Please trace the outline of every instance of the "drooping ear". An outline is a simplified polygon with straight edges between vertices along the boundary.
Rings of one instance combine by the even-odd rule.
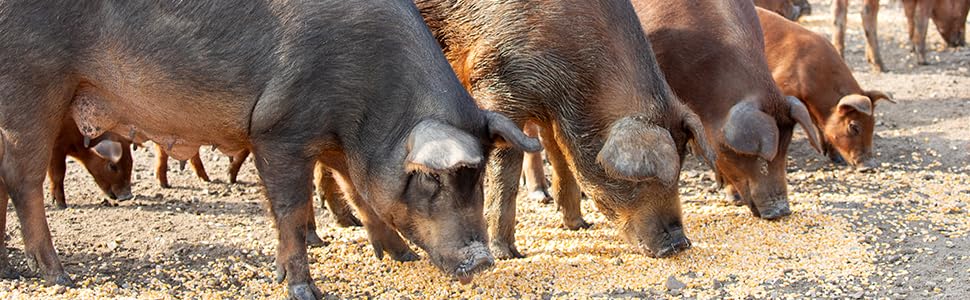
[[[872,109],[873,104],[869,97],[862,95],[854,94],[850,94],[845,96],[841,98],[837,106],[837,112],[842,115],[848,114],[852,112],[858,112],[872,117]]]
[[[686,109],[683,114],[683,127],[691,134],[691,144],[694,149],[694,153],[701,155],[703,159],[712,169],[716,169],[715,165],[716,165],[717,154],[710,145],[709,140],[707,139],[704,127],[699,117],[688,109]]]
[[[804,104],[797,98],[793,96],[787,96],[786,99],[790,107],[789,113],[791,118],[795,120],[802,128],[806,133],[808,139],[813,148],[819,153],[823,153],[817,127],[813,123],[808,111]]]
[[[521,151],[530,152],[538,152],[542,150],[542,146],[538,139],[529,137],[517,126],[510,120],[497,112],[485,111],[488,129],[492,139],[498,147],[512,147]]]
[[[771,117],[763,112],[752,102],[746,101],[737,104],[732,107],[729,113],[728,119],[723,128],[723,132],[725,140],[728,146],[737,152],[750,155],[756,155],[767,161],[772,161],[776,156],[779,137],[779,132],[775,120]]]
[[[431,173],[438,173],[447,172],[462,167],[479,166],[483,161],[483,151],[478,140],[467,133],[447,124],[434,120],[424,120],[413,128],[408,138],[406,147],[408,152],[406,160],[406,170],[411,171],[418,170]]]
[[[597,163],[601,165],[611,177],[632,181],[641,181],[651,178],[657,178],[666,183],[676,182],[679,169],[679,157],[673,140],[669,132],[665,129],[649,123],[644,118],[639,117],[626,117],[616,121],[611,128],[603,147],[597,155]]]
[[[885,100],[891,103],[895,104],[897,102],[893,99],[893,95],[890,93],[877,90],[869,90],[862,93],[869,98],[874,106],[878,100]]]
[[[90,149],[94,154],[113,163],[118,163],[122,157],[123,153],[123,145],[119,142],[108,139],[104,139],[100,141]]]

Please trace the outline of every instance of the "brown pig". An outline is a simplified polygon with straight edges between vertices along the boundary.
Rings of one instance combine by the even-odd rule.
[[[790,214],[786,177],[787,153],[795,124],[799,125],[808,133],[809,141],[816,149],[820,149],[816,130],[806,108],[798,99],[783,96],[771,76],[764,53],[764,40],[755,8],[750,0],[703,0],[699,1],[633,0],[634,5],[653,46],[658,61],[672,88],[700,117],[704,124],[709,142],[718,152],[715,172],[719,181],[727,185],[729,194],[749,206],[754,215],[766,219],[776,219]]]
[[[879,0],[863,0],[862,21],[866,39],[866,56],[871,68],[874,72],[882,72],[886,69],[881,57],[879,48],[877,24],[878,22]],[[832,4],[834,32],[832,38],[832,42],[840,56],[844,56],[844,39],[846,28],[848,6],[849,0],[833,0]]]
[[[132,158],[128,141],[113,133],[107,133],[94,139],[88,139],[82,135],[73,119],[67,119],[62,125],[53,149],[48,169],[48,174],[50,181],[50,191],[54,206],[58,208],[67,208],[64,189],[64,182],[66,170],[65,159],[69,156],[79,161],[88,171],[105,196],[113,200],[122,201],[132,199],[131,186]]]
[[[929,64],[925,58],[926,46],[926,38],[928,22],[931,17],[941,36],[948,46],[953,47],[966,46],[965,34],[968,12],[970,8],[970,0],[903,0],[903,4],[908,23],[909,38],[918,64],[923,65]]]
[[[527,123],[538,124],[547,156],[553,168],[552,195],[562,211],[564,225],[571,230],[590,226],[582,217],[579,206],[581,191],[585,191],[607,217],[618,225],[620,234],[630,244],[648,256],[665,257],[686,250],[690,245],[682,220],[678,190],[680,166],[689,141],[694,140],[705,154],[714,155],[706,146],[701,121],[674,96],[654,60],[650,45],[628,0],[497,1],[417,0],[418,6],[462,82],[482,107],[503,113],[521,126]],[[521,151],[498,149],[492,155],[487,173],[486,214],[489,223],[490,247],[497,258],[524,257],[515,245],[515,204],[523,158]]]
[[[863,90],[835,49],[824,37],[793,22],[788,21],[768,11],[759,8],[758,13],[765,36],[765,50],[768,64],[775,81],[784,94],[794,96],[803,101],[811,114],[813,122],[820,132],[824,152],[836,163],[847,163],[862,168],[871,168],[876,166],[872,151],[875,103],[879,100],[892,101],[887,93],[874,90]]]
[[[155,172],[157,180],[162,188],[171,188],[167,178],[169,154],[166,152],[166,148],[156,143],[156,152],[157,158]],[[237,182],[237,177],[242,165],[250,153],[250,150],[239,150],[232,153],[224,153],[229,157],[230,167],[228,171],[229,183],[233,184]],[[197,176],[202,180],[206,182],[210,181],[199,153],[198,152],[190,158],[191,165]],[[180,169],[185,169],[185,161],[180,161]]]

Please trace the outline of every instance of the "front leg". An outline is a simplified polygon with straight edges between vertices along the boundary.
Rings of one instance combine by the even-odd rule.
[[[156,151],[157,159],[156,163],[155,174],[160,186],[163,188],[171,188],[171,185],[169,184],[167,175],[168,169],[168,160],[169,156],[162,147],[162,146],[156,143]]]
[[[530,201],[538,202],[544,204],[552,203],[552,198],[548,192],[548,186],[545,178],[543,161],[541,153],[524,153],[523,176],[525,182],[527,194],[526,198]],[[524,133],[530,137],[539,138],[540,133],[540,129],[537,125],[529,123],[524,128]]]
[[[864,6],[862,12],[862,18],[866,39],[866,56],[871,67],[874,72],[882,72],[886,69],[882,60],[879,48],[878,31],[878,24],[879,0],[864,0]]]
[[[832,43],[841,57],[844,57],[844,39],[846,27],[848,4],[848,0],[835,0],[832,2],[833,20],[833,30]]]
[[[499,259],[520,258],[524,257],[515,246],[516,202],[518,187],[518,179],[521,172],[523,152],[509,148],[500,148],[494,150],[488,165],[486,175],[485,203],[486,207],[486,219],[488,223],[488,231],[490,238],[490,248],[494,256]]]
[[[9,279],[15,279],[21,277],[9,264],[8,252],[6,246],[6,223],[7,209],[9,201],[9,197],[3,183],[0,181],[0,278]]]
[[[266,195],[270,204],[269,208],[278,234],[278,242],[276,260],[276,281],[281,284],[285,278],[288,285],[288,291],[290,299],[320,299],[323,293],[314,285],[309,270],[306,243],[307,215],[310,210],[312,187],[312,173],[315,160],[304,156],[304,149],[295,149],[274,144],[256,144],[254,150],[257,169],[264,185]]]
[[[933,9],[935,1],[917,1],[914,13],[914,18],[913,23],[914,27],[912,31],[911,38],[912,48],[917,60],[917,64],[922,65],[928,65],[928,61],[926,59],[926,36],[928,28],[929,19]]]
[[[210,182],[210,178],[208,176],[200,156],[201,152],[194,155],[190,160],[192,167],[199,178],[206,182]]]
[[[581,211],[581,203],[582,193],[573,173],[569,168],[565,157],[552,135],[552,130],[543,130],[543,145],[550,163],[553,167],[552,186],[553,197],[562,213],[564,226],[568,229],[575,230],[588,228],[592,225],[584,220]]]
[[[64,184],[66,169],[66,154],[61,151],[55,150],[51,158],[48,169],[48,175],[50,182],[50,193],[52,196],[52,203],[55,208],[62,209],[67,208],[65,197]]]

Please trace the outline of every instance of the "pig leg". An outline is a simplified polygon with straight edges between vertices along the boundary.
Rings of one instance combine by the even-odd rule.
[[[524,153],[523,176],[525,180],[527,194],[526,198],[530,201],[538,202],[544,204],[549,204],[553,198],[549,195],[544,173],[544,167],[541,153]],[[537,125],[532,124],[528,124],[524,129],[525,134],[529,136],[538,138],[540,129]]]
[[[846,29],[847,16],[848,4],[848,0],[835,0],[832,2],[833,18],[834,16],[833,22],[834,28],[833,33],[832,42],[840,56],[844,58],[844,37]]]
[[[866,39],[866,56],[871,67],[874,72],[883,72],[885,69],[881,56],[879,48],[878,33],[878,24],[877,20],[879,8],[879,0],[864,0],[864,6],[862,12],[862,18]]]
[[[384,252],[388,252],[393,260],[404,262],[417,260],[420,257],[412,250],[398,233],[380,218],[378,214],[360,197],[353,185],[342,172],[331,171],[334,180],[338,183],[344,194],[358,209],[358,211],[361,215],[361,220],[367,232],[376,256],[379,260],[383,258]]]
[[[66,171],[66,161],[67,155],[63,151],[55,150],[51,158],[48,169],[48,174],[50,181],[50,194],[52,195],[54,207],[60,209],[68,208],[65,199],[64,182]]]
[[[925,56],[926,52],[926,34],[927,34],[929,18],[935,3],[934,1],[916,1],[912,18],[908,18],[910,21],[910,37],[912,46],[912,50],[916,56],[917,64],[922,65],[927,65],[928,63]]]
[[[2,182],[0,182],[0,278],[11,279],[19,278],[20,275],[11,267],[8,261],[8,252],[7,252],[5,235],[6,229],[6,221],[7,209],[9,198]]]
[[[316,171],[316,185],[317,193],[321,199],[321,204],[325,204],[332,214],[339,227],[349,227],[362,226],[361,221],[355,217],[351,208],[338,191],[338,186],[332,176],[331,171],[322,164],[317,163]]]
[[[563,215],[563,224],[567,229],[574,230],[589,228],[592,225],[584,220],[581,211],[581,190],[572,172],[569,168],[565,157],[551,135],[550,130],[546,130],[545,136],[542,140],[549,160],[553,168],[552,187],[554,198]]]
[[[307,257],[306,232],[306,222],[311,203],[313,160],[302,155],[302,149],[288,149],[284,147],[261,146],[257,144],[254,152],[260,159],[256,159],[256,166],[264,185],[266,195],[270,203],[269,207],[278,235],[278,243],[276,259],[276,281],[281,284],[285,278],[288,285],[289,299],[320,299],[323,293],[314,285],[310,275]]]
[[[167,175],[168,167],[168,159],[169,157],[162,147],[162,146],[156,143],[156,149],[157,159],[155,173],[157,179],[159,183],[162,188],[172,188],[168,181]]]
[[[522,169],[523,152],[510,148],[501,148],[493,150],[492,158],[488,162],[486,174],[485,204],[490,240],[490,248],[494,256],[499,259],[521,258],[525,257],[515,248],[516,200],[518,185],[518,179]]]
[[[196,153],[190,160],[192,167],[195,171],[196,175],[204,181],[206,182],[210,182],[210,178],[208,176],[200,156],[200,153]]]
[[[2,167],[2,177],[16,210],[25,246],[24,250],[29,268],[40,274],[47,283],[69,286],[73,284],[70,278],[63,269],[52,243],[50,231],[45,215],[43,185],[46,170],[44,164],[36,164],[35,161],[48,161],[51,151],[44,149],[44,145],[52,145],[53,139],[40,138],[41,134],[31,134],[33,141],[25,142],[12,150],[8,145]],[[26,132],[43,133],[41,132],[56,132],[52,130],[34,129]],[[17,139],[26,141],[32,139]],[[32,115],[27,112],[23,115]]]
[[[230,167],[228,172],[229,174],[229,182],[234,185],[237,181],[237,177],[242,165],[243,165],[250,153],[250,150],[241,150],[230,157]]]
[[[306,243],[308,247],[319,247],[326,246],[327,243],[322,240],[319,236],[316,231],[315,215],[315,211],[311,199],[311,204],[307,206],[309,210],[307,214],[308,216],[307,228],[305,237],[306,239]]]

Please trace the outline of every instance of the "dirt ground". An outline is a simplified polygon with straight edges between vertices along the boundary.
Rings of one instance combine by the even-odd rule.
[[[611,297],[675,298],[821,298],[966,299],[970,293],[970,159],[970,49],[945,49],[932,24],[928,38],[930,66],[913,66],[902,9],[885,3],[880,15],[879,34],[888,73],[871,74],[865,62],[858,2],[850,10],[846,57],[862,87],[893,92],[897,104],[878,103],[875,145],[882,168],[866,174],[829,164],[825,158],[813,152],[800,131],[792,144],[788,179],[794,215],[774,223],[756,219],[744,208],[730,206],[723,195],[711,189],[710,170],[692,158],[681,175],[687,235],[694,241],[693,249],[670,259],[651,259],[638,254],[616,237],[616,229],[585,200],[584,211],[593,228],[575,231],[562,230],[555,206],[519,201],[517,244],[528,258],[501,262],[466,287],[433,268],[427,260],[403,264],[374,258],[361,228],[335,228],[325,210],[317,209],[318,231],[330,245],[310,250],[311,271],[318,286],[335,298],[376,297],[380,298]],[[155,155],[144,149],[135,152],[134,199],[115,206],[103,205],[99,191],[79,164],[70,162],[66,185],[69,210],[55,210],[48,204],[47,214],[59,256],[78,287],[46,287],[27,269],[16,214],[10,208],[6,231],[11,262],[22,278],[0,280],[0,298],[96,298],[257,299],[283,296],[284,286],[272,282],[275,233],[265,214],[253,164],[244,165],[240,184],[226,185],[227,158],[207,149],[202,155],[215,182],[201,183],[189,168],[181,172],[172,160],[171,189],[160,189],[151,172]],[[802,24],[827,35],[831,32],[830,1],[812,1],[814,14],[802,19]]]

